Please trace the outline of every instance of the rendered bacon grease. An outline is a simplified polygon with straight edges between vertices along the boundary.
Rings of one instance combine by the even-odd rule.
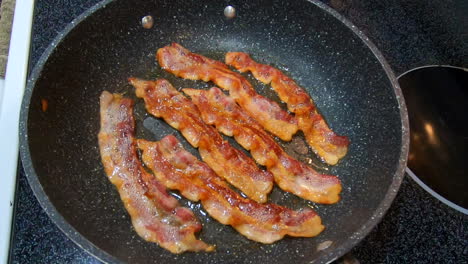
[[[215,248],[195,238],[195,234],[203,227],[191,210],[180,206],[177,200],[166,192],[166,188],[152,175],[146,172],[137,156],[134,134],[133,101],[122,96],[105,91],[101,94],[100,101],[101,127],[98,137],[102,162],[109,180],[114,184],[118,191],[126,209],[130,216],[136,232],[145,240],[156,243],[173,253],[181,253],[185,251],[211,251]]]
[[[134,138],[133,100],[104,91],[100,97],[101,111],[101,128],[99,134],[99,144],[103,165],[108,178],[116,187],[138,234],[147,241],[154,242],[173,253],[189,251],[213,251],[214,247],[196,238],[195,234],[201,230],[202,226],[191,210],[180,206],[177,200],[166,191],[166,187],[178,191],[189,200],[201,203],[210,216],[223,224],[231,226],[248,239],[263,243],[272,243],[286,236],[301,237],[312,237],[321,233],[324,229],[319,216],[309,208],[295,211],[276,204],[265,203],[275,181],[280,188],[308,200],[318,203],[330,204],[338,202],[342,186],[337,177],[320,173],[288,155],[268,132],[286,141],[290,141],[298,129],[302,130],[313,151],[329,164],[333,165],[346,155],[349,143],[348,139],[333,132],[319,113],[309,95],[291,79],[275,68],[254,62],[246,53],[230,52],[226,55],[226,63],[243,72],[250,71],[259,81],[272,86],[294,115],[285,111],[276,103],[258,94],[250,83],[240,74],[230,70],[226,64],[191,52],[178,44],[174,43],[158,50],[156,58],[163,69],[180,77],[193,80],[211,81],[229,92],[229,97],[215,86],[209,90],[182,89],[193,101],[178,92],[167,80],[148,81],[129,77],[129,81],[135,88],[137,97],[144,99],[146,108],[149,113],[164,120],[182,134],[192,146],[198,149],[204,163],[185,150],[176,138],[170,134],[157,143]],[[240,145],[251,153],[254,160],[225,141],[217,130],[228,136],[233,136]],[[245,198],[233,190],[224,179],[250,198]],[[137,154],[137,144],[142,153],[141,157],[148,168],[144,168]],[[255,162],[266,167],[267,171],[260,169]]]

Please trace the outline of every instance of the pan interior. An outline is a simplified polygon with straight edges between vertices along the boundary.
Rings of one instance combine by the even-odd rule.
[[[338,257],[332,252],[353,239],[353,235],[366,224],[384,199],[398,166],[401,150],[402,126],[398,104],[394,89],[381,64],[364,42],[340,21],[317,6],[306,1],[230,1],[237,11],[235,19],[226,19],[223,14],[225,1],[162,1],[114,1],[93,13],[66,35],[46,60],[40,74],[36,71],[30,90],[26,135],[33,172],[28,172],[28,177],[37,177],[52,205],[77,232],[96,246],[121,261],[136,263],[175,261],[182,263],[259,262],[295,262],[318,259],[325,261]],[[315,209],[322,218],[327,229],[317,238],[286,238],[271,245],[264,245],[247,240],[233,230],[203,215],[199,204],[181,200],[183,204],[191,206],[204,224],[201,239],[217,245],[216,253],[191,253],[173,255],[153,244],[145,242],[134,231],[116,190],[106,177],[100,159],[97,141],[99,126],[99,95],[104,90],[121,93],[135,99],[134,92],[126,79],[131,76],[151,79],[166,78],[178,88],[192,87],[209,88],[210,84],[179,79],[161,70],[155,60],[155,50],[175,41],[195,52],[221,60],[226,51],[247,51],[258,61],[276,66],[283,70],[311,94],[322,114],[335,131],[350,138],[351,143],[348,155],[337,166],[325,166],[310,151],[308,155],[296,154],[288,143],[284,143],[286,150],[300,160],[309,161],[320,171],[338,175],[343,183],[342,202],[327,206],[310,203],[275,189],[269,200],[296,209],[309,206]],[[135,115],[139,137],[157,141],[168,134],[175,134],[193,154],[197,152],[182,139],[181,135],[162,121],[148,115],[141,100],[137,100]],[[261,94],[277,100],[269,87],[261,85],[246,74]],[[153,15],[154,28],[144,29],[140,23],[142,16]],[[326,241],[332,242],[328,248],[318,251],[318,245]],[[40,103],[47,100],[48,108],[43,112]],[[65,223],[61,227],[67,234],[72,233]]]

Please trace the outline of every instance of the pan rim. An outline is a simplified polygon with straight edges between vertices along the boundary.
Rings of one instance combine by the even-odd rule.
[[[340,21],[364,42],[374,55],[382,66],[389,80],[392,85],[399,108],[402,127],[401,128],[402,133],[400,155],[397,168],[394,174],[393,181],[383,199],[377,208],[366,223],[359,229],[344,243],[329,254],[331,257],[327,264],[344,255],[354,247],[373,230],[376,225],[381,222],[397,194],[405,174],[406,167],[409,150],[409,119],[403,93],[400,87],[396,76],[390,66],[381,52],[369,38],[350,21],[329,6],[317,0],[307,0],[333,16]]]
[[[37,175],[33,167],[28,142],[27,126],[30,101],[36,82],[40,76],[43,68],[54,51],[56,46],[80,23],[95,12],[116,0],[103,0],[88,9],[76,18],[71,21],[54,39],[42,54],[34,67],[30,73],[22,103],[19,127],[20,127],[20,154],[25,174],[32,190],[39,203],[49,217],[60,230],[78,246],[94,257],[106,263],[122,263],[122,262],[94,244],[82,235],[69,223],[65,219],[58,211],[49,199],[41,184]],[[315,5],[323,11],[331,15],[342,23],[357,36],[369,48],[380,64],[385,72],[389,81],[393,88],[398,105],[401,122],[401,140],[400,153],[397,166],[394,174],[392,182],[382,200],[367,222],[366,222],[343,243],[327,254],[323,254],[313,261],[319,263],[329,263],[344,255],[359,243],[380,222],[392,203],[398,191],[404,176],[405,172],[409,147],[409,123],[405,101],[396,77],[393,71],[381,52],[377,48],[370,39],[349,20],[327,5],[317,0],[305,0],[308,2]]]
[[[27,127],[30,102],[36,82],[41,75],[42,70],[49,58],[53,53],[55,49],[72,30],[89,16],[98,10],[104,7],[115,0],[103,0],[86,10],[81,14],[66,25],[64,29],[57,34],[57,35],[44,51],[31,71],[27,82],[20,113],[20,153],[22,164],[28,183],[40,205],[55,225],[72,241],[80,248],[84,250],[92,256],[105,263],[124,263],[97,246],[82,235],[69,223],[65,219],[58,211],[45,192],[33,167],[29,148],[28,139]]]

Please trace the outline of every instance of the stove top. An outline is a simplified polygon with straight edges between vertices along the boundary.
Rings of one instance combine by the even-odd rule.
[[[397,0],[369,1],[347,0],[330,0],[325,2],[349,19],[368,36],[381,51],[391,65],[397,76],[413,68],[425,65],[442,64],[468,68],[468,1],[461,0],[431,1],[417,0],[413,1]],[[446,206],[427,193],[407,176],[401,186],[400,191],[384,219],[351,253],[362,263],[399,263],[428,262],[435,263],[462,262],[468,260],[468,217]],[[39,205],[28,184],[21,168],[16,199],[16,208],[11,256],[12,263],[101,263],[66,237],[51,221]],[[34,65],[47,46],[68,23],[99,0],[37,0],[33,28],[30,67]]]

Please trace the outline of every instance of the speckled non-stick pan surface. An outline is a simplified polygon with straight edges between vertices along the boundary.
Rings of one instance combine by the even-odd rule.
[[[342,255],[362,239],[379,221],[391,203],[398,189],[406,162],[408,139],[406,110],[395,77],[378,51],[357,29],[323,4],[307,1],[188,1],[184,0],[134,1],[115,0],[98,4],[71,23],[46,51],[32,72],[24,99],[21,120],[21,156],[31,186],[45,210],[61,229],[78,244],[102,260],[108,262],[157,263],[275,263],[328,262]],[[136,234],[116,190],[106,177],[99,156],[97,137],[99,126],[99,95],[104,90],[121,93],[135,99],[133,89],[127,83],[127,77],[167,78],[178,88],[188,87],[207,88],[210,84],[179,79],[161,70],[155,60],[156,49],[177,41],[190,50],[221,60],[226,51],[242,51],[250,53],[257,60],[274,65],[285,71],[310,93],[331,127],[340,134],[349,136],[351,143],[348,155],[337,166],[327,166],[320,162],[311,151],[306,155],[297,154],[293,143],[282,143],[290,154],[322,171],[338,175],[343,183],[342,201],[334,205],[317,205],[275,189],[270,197],[270,201],[296,209],[308,206],[314,208],[322,218],[327,229],[316,238],[286,238],[270,246],[247,240],[230,227],[222,225],[201,213],[200,205],[181,200],[183,204],[192,207],[203,223],[202,240],[218,245],[215,253],[189,253],[174,255],[152,243],[146,242]],[[139,137],[155,140],[172,133],[181,138],[180,134],[162,121],[148,115],[141,100],[137,100],[135,112]],[[270,89],[246,75],[263,95],[278,100]],[[154,28],[145,30],[139,22],[146,14],[154,16]],[[237,9],[237,16],[231,20],[224,18],[223,11],[228,3]],[[41,109],[41,100],[48,101],[47,112]],[[193,148],[185,144],[194,154]]]

